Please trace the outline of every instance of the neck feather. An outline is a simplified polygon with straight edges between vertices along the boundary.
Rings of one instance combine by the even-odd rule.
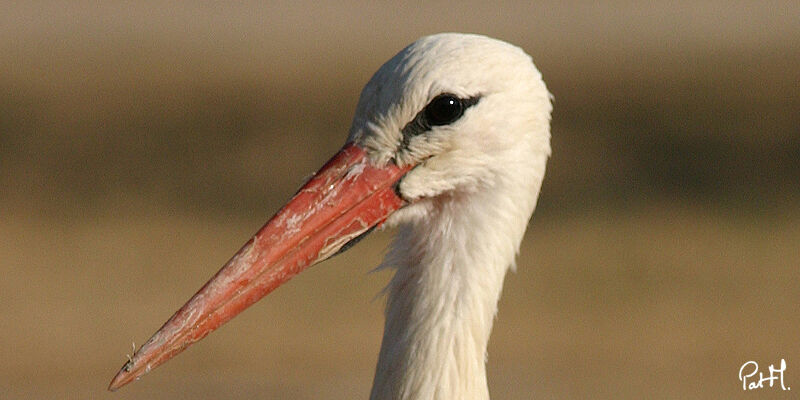
[[[403,224],[383,265],[397,270],[387,289],[388,294],[384,335],[371,396],[372,400],[419,400],[450,399],[483,400],[489,398],[485,369],[486,350],[506,271],[511,266],[535,204],[538,185],[521,184],[501,196],[495,191],[465,194],[430,200],[423,217]]]

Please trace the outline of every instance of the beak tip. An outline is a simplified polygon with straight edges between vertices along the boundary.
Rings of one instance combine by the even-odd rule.
[[[121,373],[118,373],[112,380],[109,385],[107,389],[107,390],[111,392],[115,392],[123,385],[124,385],[121,381]]]
[[[113,392],[117,391],[118,389],[127,384],[136,376],[132,370],[133,365],[131,361],[127,361],[111,381],[108,387],[108,391]]]

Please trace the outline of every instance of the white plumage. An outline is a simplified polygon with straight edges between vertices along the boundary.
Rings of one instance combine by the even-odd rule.
[[[351,140],[363,143],[378,160],[391,158],[418,165],[403,178],[398,191],[413,203],[394,213],[387,222],[400,230],[382,266],[397,269],[388,289],[385,330],[371,396],[372,400],[387,399],[489,399],[485,370],[486,349],[506,270],[513,266],[515,255],[535,206],[550,151],[550,95],[530,58],[520,49],[503,42],[476,35],[442,34],[421,38],[384,64],[363,90],[351,131]],[[480,96],[480,100],[456,122],[415,137],[406,149],[397,149],[401,128],[440,93],[452,93],[463,97]]]
[[[514,260],[538,196],[550,150],[550,95],[529,56],[515,46],[479,35],[441,34],[421,38],[397,54],[379,69],[362,91],[346,146],[183,307],[126,363],[110,385],[112,391],[151,370],[203,337],[308,266],[323,260],[377,225],[394,226],[399,231],[381,267],[396,270],[388,286],[385,329],[371,395],[372,400],[476,400],[489,398],[485,369],[487,345],[505,275]]]

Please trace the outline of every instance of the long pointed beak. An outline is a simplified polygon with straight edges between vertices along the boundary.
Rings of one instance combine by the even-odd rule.
[[[308,267],[328,258],[352,241],[383,222],[390,214],[404,205],[404,201],[395,193],[394,186],[412,166],[398,167],[394,163],[381,167],[370,164],[363,149],[353,144],[348,144],[319,170],[277,214],[273,217],[181,308],[127,361],[110,383],[109,390],[113,391],[140,377],[184,350]]]

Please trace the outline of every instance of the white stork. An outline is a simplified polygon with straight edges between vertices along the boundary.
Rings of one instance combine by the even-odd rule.
[[[485,368],[487,345],[505,274],[514,264],[514,259],[537,200],[550,150],[550,95],[531,58],[518,47],[480,35],[440,34],[419,39],[385,63],[363,89],[346,143],[242,249],[144,344],[112,380],[109,389],[113,391],[155,368],[203,337],[304,269],[347,248],[377,226],[397,227],[399,231],[382,266],[396,270],[388,287],[385,328],[370,399],[489,399]]]

